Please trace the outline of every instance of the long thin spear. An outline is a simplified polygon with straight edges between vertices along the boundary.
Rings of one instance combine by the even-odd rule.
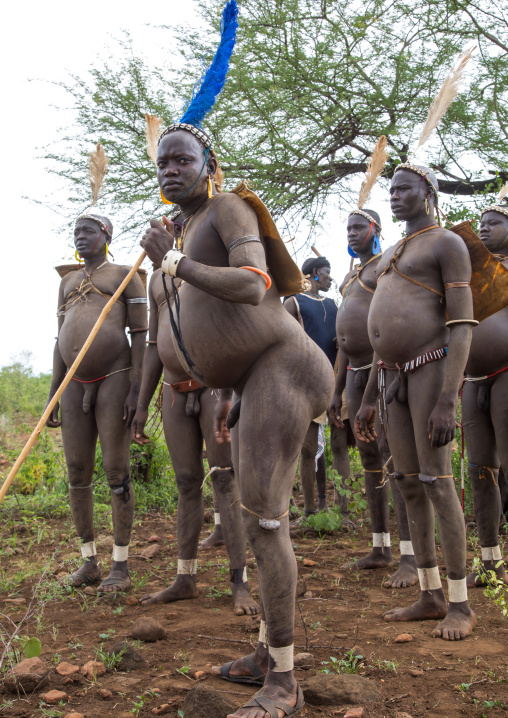
[[[52,410],[56,404],[75,373],[109,312],[145,259],[146,253],[143,251],[139,258],[104,307],[88,337],[61,384],[48,404],[42,416],[8,475],[0,490],[0,503],[1,503],[9,487],[45,425],[50,415]]]

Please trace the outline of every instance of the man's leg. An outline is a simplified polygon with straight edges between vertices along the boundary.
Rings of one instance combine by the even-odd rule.
[[[399,567],[396,572],[385,581],[383,585],[386,588],[402,588],[409,587],[417,583],[418,577],[415,556],[410,534],[406,505],[399,486],[399,481],[390,477],[390,485],[392,492],[393,501],[399,537],[400,558]]]
[[[97,429],[95,421],[95,414],[93,408],[87,415],[83,411],[83,386],[77,382],[71,381],[61,397],[62,436],[64,451],[69,477],[69,498],[72,516],[76,531],[82,542],[81,551],[83,559],[83,565],[66,580],[70,585],[79,586],[84,583],[89,584],[98,582],[102,576],[97,561],[94,537],[93,514],[93,498],[92,481],[95,462],[95,453],[97,438]]]
[[[408,377],[408,400],[412,419],[420,469],[419,479],[423,485],[426,496],[432,503],[437,519],[441,546],[447,570],[449,607],[447,615],[433,632],[434,636],[450,640],[459,640],[467,636],[473,629],[477,621],[475,614],[468,605],[466,582],[466,541],[464,521],[452,474],[451,457],[452,445],[450,443],[443,447],[432,447],[428,435],[428,419],[437,402],[443,382],[445,366],[444,361],[439,361],[427,365]],[[440,583],[437,567],[433,574],[429,574],[428,587]],[[423,522],[421,527],[417,525],[411,532],[417,562],[420,569],[415,541],[415,534],[424,528]],[[408,509],[409,521],[413,519]]]
[[[215,489],[213,488],[214,525],[214,531],[205,539],[198,544],[198,550],[206,550],[224,545],[224,540],[221,523],[220,507]]]
[[[348,441],[348,428],[349,420],[344,420],[347,422],[344,428],[338,428],[332,422],[330,425],[330,445],[333,457],[333,461],[332,468],[339,476],[338,482],[340,486],[335,486],[335,499],[340,509],[343,519],[343,526],[346,528],[357,528],[350,517],[350,512],[348,506],[348,498],[346,494],[341,494],[339,490],[346,491],[350,487],[351,475]]]
[[[371,522],[373,549],[369,554],[348,564],[348,568],[368,569],[383,568],[393,563],[390,546],[389,521],[388,517],[389,505],[389,484],[384,485],[383,463],[377,442],[367,443],[356,440],[364,472],[365,489]],[[364,388],[355,387],[355,372],[347,371],[346,389],[348,413],[351,417],[355,417],[360,407],[363,398]]]
[[[311,514],[315,513],[314,494],[314,487],[316,480],[316,461],[315,459],[318,447],[318,439],[319,423],[312,421],[308,429],[302,448],[300,458],[300,477],[304,501],[304,508],[305,518]]]
[[[389,610],[383,617],[388,621],[434,620],[446,617],[447,607],[438,572],[435,548],[434,510],[419,479],[419,470],[418,457],[410,408],[407,403],[401,403],[395,398],[389,405],[383,417],[383,425],[386,432],[391,451],[394,471],[392,480],[396,482],[406,506],[411,540],[420,581],[420,595],[419,600],[407,607]],[[396,372],[386,372],[386,386],[397,377]]]
[[[174,398],[169,387],[164,386],[164,392],[162,410],[165,436],[174,471],[179,494],[178,498],[177,521],[178,563],[176,580],[162,591],[144,596],[139,602],[143,605],[172,602],[178,600],[197,598],[197,554],[200,530],[203,524],[204,510],[202,495],[202,486],[204,475],[202,455],[203,449],[203,439],[198,416],[188,416],[185,411],[187,400],[187,394],[174,391]]]
[[[464,426],[469,465],[468,469],[473,489],[476,523],[482,549],[482,559],[485,569],[495,571],[497,577],[508,583],[506,572],[499,545],[499,528],[502,511],[501,494],[499,490],[499,471],[495,471],[500,464],[508,467],[508,431],[506,422],[508,418],[508,373],[502,373],[493,380],[490,393],[490,415],[478,407],[474,400],[477,389],[470,392],[469,387],[464,386],[463,409],[464,416],[464,403],[467,402],[466,412],[468,418],[480,425],[471,437],[471,427],[464,422]],[[478,585],[470,575],[468,585]]]
[[[133,521],[135,500],[133,487],[130,481],[130,430],[123,419],[124,403],[130,388],[130,379],[128,371],[113,375],[101,381],[98,389],[95,408],[96,418],[103,457],[103,466],[111,493],[113,527],[114,533],[113,564],[107,578],[102,581],[99,590],[105,592],[114,592],[128,589],[131,585],[128,570],[128,553]]]
[[[243,529],[238,487],[232,466],[231,445],[226,443],[218,444],[215,438],[214,427],[214,412],[217,401],[214,393],[206,388],[201,395],[201,404],[200,423],[207,450],[207,456],[209,467],[218,467],[211,475],[214,489],[214,494],[218,500],[225,543],[230,563],[230,577],[234,606],[235,615],[254,615],[260,612],[260,608],[250,596],[247,578],[246,567],[246,541]]]
[[[297,700],[297,687],[293,673],[293,650],[294,612],[297,572],[296,562],[289,534],[288,508],[297,460],[311,420],[325,409],[333,391],[333,376],[324,356],[322,361],[308,341],[302,343],[302,350],[296,354],[293,347],[274,347],[260,358],[251,372],[242,392],[242,402],[239,423],[233,432],[239,448],[238,475],[246,532],[256,558],[260,591],[266,620],[268,649],[263,653],[267,674],[262,693],[264,698],[279,700],[294,706]],[[234,718],[252,718],[266,713],[259,708],[240,708],[233,714]],[[274,714],[282,718],[283,711]],[[231,674],[237,666],[231,665]]]

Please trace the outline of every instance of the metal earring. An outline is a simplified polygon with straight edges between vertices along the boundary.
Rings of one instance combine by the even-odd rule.
[[[211,198],[213,194],[213,190],[211,178],[210,174],[208,174],[208,198]]]
[[[426,214],[429,215],[429,207],[427,198],[425,198],[425,204]]]

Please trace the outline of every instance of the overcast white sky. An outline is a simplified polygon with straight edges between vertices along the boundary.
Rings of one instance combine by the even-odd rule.
[[[34,202],[51,196],[64,200],[66,192],[60,180],[45,172],[44,160],[37,159],[43,148],[58,140],[58,128],[69,125],[69,113],[58,110],[53,105],[69,107],[70,97],[50,82],[68,79],[68,72],[82,76],[105,52],[105,47],[126,28],[132,35],[137,49],[156,65],[167,61],[170,45],[152,25],[188,22],[196,25],[200,24],[193,1],[170,0],[163,3],[134,2],[127,0],[88,0],[80,4],[50,0],[44,3],[27,0],[23,2],[10,2],[4,10],[0,38],[0,58],[2,70],[3,111],[0,118],[2,139],[1,213],[2,223],[0,300],[3,318],[0,345],[0,366],[7,364],[23,351],[32,351],[34,371],[50,371],[57,324],[55,316],[59,281],[54,265],[73,259],[63,239],[55,230],[62,224],[61,218],[51,210]],[[345,226],[348,214],[331,209],[324,232],[315,242],[321,252],[330,258],[333,276],[339,279],[348,271],[349,259],[346,250]],[[387,246],[401,237],[401,227],[392,225],[385,185],[375,190],[369,205],[376,208],[382,217]],[[138,251],[124,252],[115,250],[115,262],[130,264],[135,260]],[[304,255],[297,258],[301,265]]]

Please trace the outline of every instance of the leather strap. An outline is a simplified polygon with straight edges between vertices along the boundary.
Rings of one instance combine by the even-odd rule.
[[[197,390],[204,387],[201,383],[194,379],[184,381],[170,384],[169,386],[176,391],[181,393],[185,393]]]

